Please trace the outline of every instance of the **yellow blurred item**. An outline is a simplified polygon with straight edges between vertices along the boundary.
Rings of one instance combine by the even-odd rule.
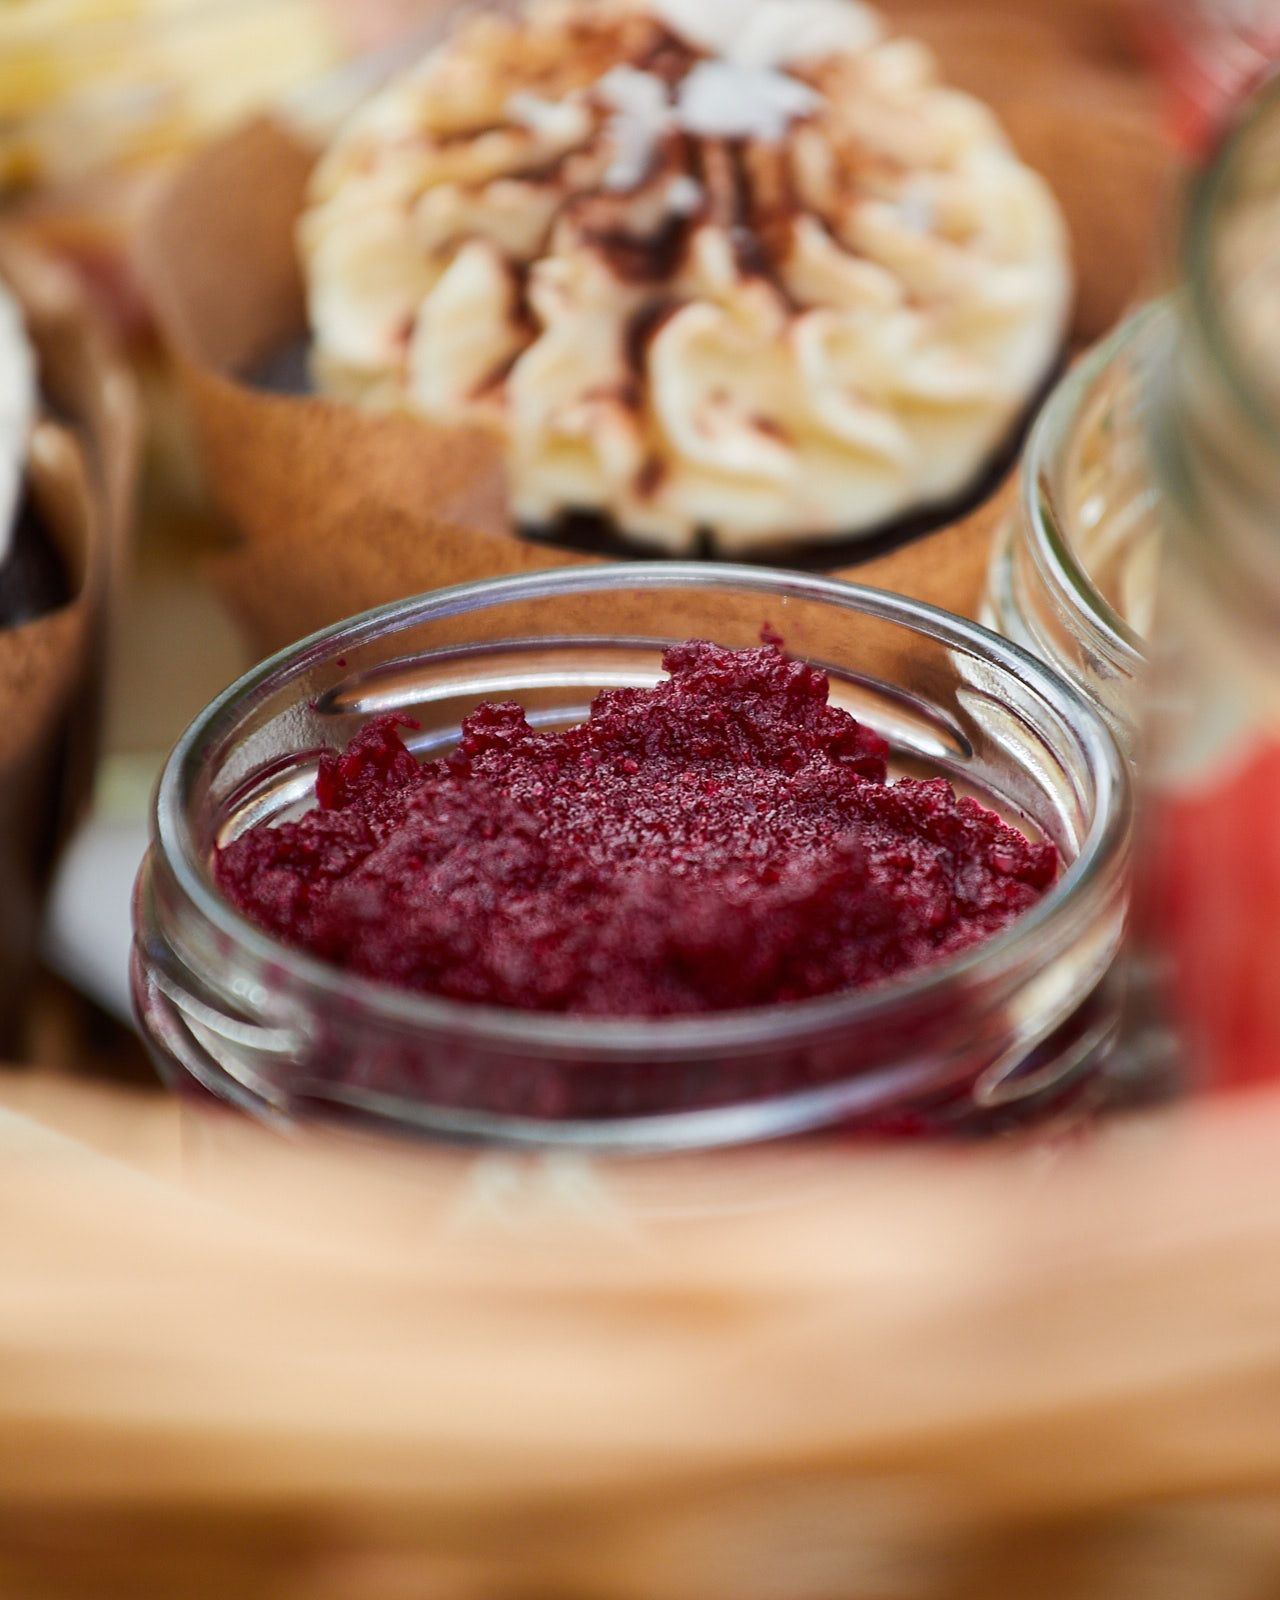
[[[317,0],[31,0],[0,0],[0,195],[36,186],[73,182],[100,172],[143,164],[188,147],[337,64],[345,50],[334,14]]]

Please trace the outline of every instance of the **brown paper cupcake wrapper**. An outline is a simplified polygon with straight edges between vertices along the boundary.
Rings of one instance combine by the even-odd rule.
[[[205,151],[175,177],[158,198],[139,232],[139,266],[159,321],[178,362],[212,488],[240,537],[216,575],[257,646],[269,651],[353,612],[442,585],[589,559],[580,553],[520,539],[511,530],[497,442],[479,430],[438,427],[410,417],[369,416],[327,398],[270,393],[245,378],[306,337],[305,307],[293,235],[314,153],[275,123],[260,120]],[[990,0],[963,8],[909,3],[896,7],[901,25],[932,42],[954,81],[983,95],[1001,116],[1024,156],[1044,174],[1064,205],[1073,237],[1080,283],[1072,346],[1090,342],[1109,326],[1144,284],[1155,256],[1172,163],[1141,80],[1122,58],[1123,27],[1114,7],[1053,8],[1036,0],[1017,8]],[[915,542],[835,571],[973,615],[979,599],[990,536],[1003,504],[999,486],[975,512]]]
[[[136,457],[136,423],[131,385],[69,273],[11,236],[0,236],[0,277],[18,295],[37,355],[47,416],[35,429],[28,463],[27,486],[41,528],[55,546],[66,574],[69,596],[63,604],[16,626],[0,626],[0,1042],[16,1040],[21,998],[34,956],[40,909],[56,850],[90,790],[97,727],[103,633],[111,596],[122,576],[124,543]]]

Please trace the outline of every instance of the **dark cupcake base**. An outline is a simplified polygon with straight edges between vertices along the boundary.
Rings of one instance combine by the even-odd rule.
[[[28,491],[20,508],[9,553],[0,570],[0,628],[11,628],[36,619],[68,603],[71,597],[71,583],[63,558],[45,526],[38,508]]]

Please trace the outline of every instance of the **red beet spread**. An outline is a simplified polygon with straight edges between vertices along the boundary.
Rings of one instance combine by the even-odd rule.
[[[404,747],[392,717],[371,722],[342,753],[323,756],[316,785],[318,807],[294,822],[250,829],[216,854],[216,881],[242,913],[280,938],[352,972],[454,999],[539,1010],[604,1015],[698,1013],[805,998],[867,985],[953,954],[995,933],[1035,902],[1056,875],[1057,855],[1051,844],[1034,843],[943,780],[887,780],[885,740],[827,701],[827,677],[771,644],[737,652],[695,641],[666,652],[668,678],[654,688],[601,692],[586,723],[561,732],[535,732],[515,704],[482,705],[464,721],[460,748],[448,758],[420,765]]]

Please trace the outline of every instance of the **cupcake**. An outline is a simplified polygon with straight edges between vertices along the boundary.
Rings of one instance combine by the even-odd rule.
[[[0,238],[0,1062],[20,1049],[22,1012],[30,989],[42,908],[59,846],[89,793],[97,722],[102,642],[109,593],[132,486],[135,435],[132,391],[84,296],[65,269],[6,234]]]
[[[52,610],[66,598],[66,581],[61,560],[46,531],[32,458],[38,414],[37,363],[19,303],[0,279],[0,710],[6,725],[0,736],[0,1060],[16,1043],[15,1015],[22,986],[27,978],[56,811],[50,800],[52,751],[38,728],[29,728],[28,700],[41,705],[44,677],[39,649],[24,649],[25,625]]]
[[[516,18],[477,16],[361,110],[315,168],[298,228],[316,381],[325,392],[368,408],[410,412],[442,425],[483,424],[502,440],[515,519],[525,532],[561,534],[588,519],[640,551],[770,554],[944,521],[988,481],[1064,347],[1072,294],[1066,228],[1047,185],[1018,159],[988,108],[942,83],[925,47],[890,35],[874,11],[849,0],[537,0]]]

